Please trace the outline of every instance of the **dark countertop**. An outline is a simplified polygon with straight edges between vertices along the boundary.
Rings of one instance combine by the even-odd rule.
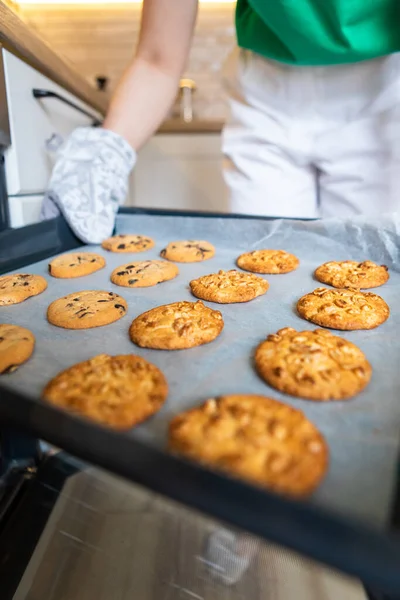
[[[191,122],[185,122],[179,119],[167,119],[161,126],[157,132],[159,134],[176,134],[189,133],[196,134],[215,133],[219,133],[223,130],[224,122],[221,120],[215,120],[195,119]]]

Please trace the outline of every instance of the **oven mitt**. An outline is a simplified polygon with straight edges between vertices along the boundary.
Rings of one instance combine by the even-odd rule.
[[[114,229],[115,219],[119,206],[124,203],[127,195],[129,175],[136,161],[136,154],[126,140],[114,132],[99,128],[79,128],[73,132],[58,152],[56,162],[42,206],[40,218],[46,220],[58,216],[61,212],[76,236],[86,243],[96,244],[110,236]]]

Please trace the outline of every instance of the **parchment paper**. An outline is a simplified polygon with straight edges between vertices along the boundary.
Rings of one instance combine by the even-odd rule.
[[[0,308],[0,322],[8,322],[27,327],[35,334],[37,342],[33,357],[15,373],[4,376],[3,382],[32,396],[33,401],[38,401],[44,385],[61,370],[103,352],[113,354],[136,353],[156,364],[167,375],[170,391],[166,405],[158,415],[129,434],[161,447],[165,446],[168,420],[174,415],[217,394],[256,393],[272,396],[302,410],[320,429],[328,441],[331,457],[328,475],[310,501],[381,527],[386,523],[396,477],[400,432],[400,218],[383,217],[372,224],[361,217],[349,222],[329,220],[323,222],[269,221],[246,219],[120,215],[117,224],[118,233],[140,233],[156,239],[156,247],[141,254],[117,254],[107,252],[98,247],[89,247],[107,257],[106,269],[86,277],[66,280],[52,278],[47,271],[48,259],[22,270],[44,275],[50,285],[44,293],[19,305]],[[372,260],[388,265],[390,272],[390,282],[375,290],[390,304],[391,316],[387,322],[373,331],[336,332],[355,343],[363,350],[373,366],[372,381],[366,390],[352,400],[320,404],[280,394],[258,378],[252,364],[255,347],[269,334],[287,325],[303,331],[316,328],[296,315],[295,304],[299,297],[321,285],[313,278],[313,270],[324,261],[345,259]],[[221,336],[209,345],[182,351],[160,351],[139,349],[129,340],[128,329],[133,319],[146,310],[159,305],[180,300],[193,300],[188,285],[190,278],[235,267],[235,260],[240,253],[259,248],[284,249],[297,255],[301,262],[299,270],[285,275],[265,276],[271,284],[267,294],[249,303],[226,305],[208,304],[223,312],[225,327]],[[151,288],[131,289],[116,286],[108,279],[114,268],[130,261],[157,258],[161,249],[170,241],[179,239],[205,239],[215,244],[217,250],[214,259],[195,264],[179,264],[179,278]],[[46,323],[46,309],[52,301],[69,293],[91,289],[115,291],[128,300],[128,314],[116,323],[103,327],[80,331],[64,330]]]

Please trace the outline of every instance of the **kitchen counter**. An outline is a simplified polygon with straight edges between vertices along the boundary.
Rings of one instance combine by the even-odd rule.
[[[190,122],[185,122],[180,119],[176,119],[172,118],[167,120],[162,124],[157,133],[160,134],[177,134],[188,133],[192,134],[215,133],[219,133],[223,130],[224,122],[221,120],[215,120],[195,119]]]
[[[63,59],[50,48],[7,4],[4,0],[0,0],[0,45],[49,78],[104,115],[107,109],[109,99],[107,95],[96,90]]]

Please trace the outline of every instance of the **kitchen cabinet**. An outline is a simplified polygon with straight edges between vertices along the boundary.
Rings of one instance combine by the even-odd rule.
[[[50,175],[54,158],[47,148],[46,143],[55,136],[64,139],[77,127],[92,125],[94,119],[101,119],[101,115],[62,88],[9,52],[5,51],[3,56],[11,138],[11,147],[5,152],[5,160],[8,194],[12,196],[18,194],[37,194],[46,189]],[[57,94],[58,98],[53,97],[38,99],[33,96],[34,89]],[[63,99],[76,105],[77,109],[65,103]],[[83,114],[78,109],[82,109],[94,118]]]
[[[228,212],[227,190],[223,179],[222,170],[221,133],[201,133],[195,134],[187,133],[173,134],[157,134],[147,143],[139,153],[133,177],[133,194],[135,206],[151,208],[190,210],[200,211]]]
[[[42,199],[50,178],[55,158],[55,152],[51,150],[50,140],[63,140],[77,127],[93,126],[94,121],[102,121],[102,115],[97,111],[11,53],[0,48],[0,52],[4,70],[4,79],[11,139],[11,146],[4,151],[5,165],[5,174],[11,227],[20,227],[38,221]],[[44,97],[39,99],[34,97],[33,90],[40,90],[45,93],[54,94],[58,97]],[[126,204],[132,205],[132,187],[131,179]]]
[[[10,225],[14,228],[25,226],[39,221],[39,217],[43,198],[43,194],[38,195],[9,197],[9,207]]]

